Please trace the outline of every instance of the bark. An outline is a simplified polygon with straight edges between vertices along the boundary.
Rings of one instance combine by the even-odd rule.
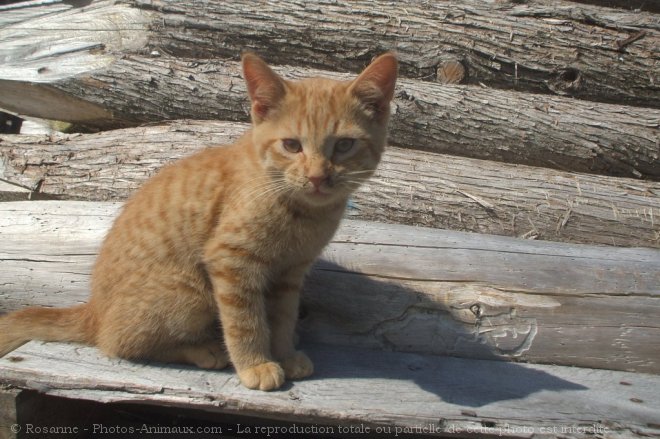
[[[464,81],[474,84],[483,83],[492,87],[569,95],[590,100],[660,107],[660,95],[657,48],[660,43],[660,24],[653,14],[580,5],[567,1],[545,0],[518,2],[485,2],[478,0],[435,2],[391,2],[370,0],[346,2],[322,1],[311,3],[288,1],[256,4],[250,1],[222,2],[128,0],[127,4],[156,12],[161,28],[151,34],[149,47],[181,56],[236,58],[238,53],[247,48],[267,55],[272,62],[283,64],[302,64],[322,68],[358,71],[372,56],[394,48],[401,58],[403,75],[437,81],[439,70],[447,60],[459,60],[467,70]],[[639,32],[645,32],[645,37],[621,49],[618,43]]]
[[[296,10],[302,6],[282,4],[289,17],[275,26],[261,14],[274,14],[272,20],[279,18],[277,9],[216,2],[150,2],[152,11],[147,11],[148,3],[128,2],[121,4],[100,1],[84,8],[74,8],[58,14],[44,15],[3,28],[0,33],[3,44],[0,50],[0,105],[12,111],[40,117],[78,122],[96,129],[178,118],[246,120],[247,106],[237,63],[163,56],[169,52],[191,56],[235,55],[250,44],[247,29],[233,29],[240,37],[240,49],[224,29],[251,23],[256,36],[261,25],[269,28],[269,37],[260,39],[272,62],[296,62],[358,70],[369,57],[367,42],[359,56],[341,48],[348,37],[333,40],[331,52],[322,52],[323,44],[313,38],[336,35],[324,27],[353,26],[364,19],[377,23],[392,4],[382,4],[384,9],[366,15],[364,3],[352,3],[351,23],[340,11],[348,5],[317,3],[323,14]],[[482,158],[623,176],[660,178],[658,134],[659,111],[621,106],[604,106],[571,100],[466,88],[449,88],[427,82],[402,80],[399,87],[392,140],[394,144]],[[493,42],[508,18],[512,30],[528,20],[540,20],[549,29],[557,25],[557,17],[569,22],[577,17],[609,30],[646,31],[643,37],[627,41],[625,51],[657,42],[656,24],[651,15],[608,10],[571,8],[562,2],[550,1],[527,4],[490,6]],[[463,22],[460,33],[444,22],[454,20],[476,20],[484,7],[480,2],[455,8],[448,3],[423,9],[415,7],[390,17],[413,17],[434,12],[436,21],[416,21],[417,26],[443,35],[444,29],[456,38],[471,38],[471,45],[481,41],[468,32],[480,26]],[[432,50],[418,45],[435,39],[402,35],[398,46],[405,74],[406,66],[425,61],[428,54],[447,49],[440,43]],[[607,82],[628,57],[617,52],[618,59],[594,73],[608,90],[616,88]],[[440,69],[441,76],[456,81],[465,63],[453,60]],[[558,76],[575,84],[584,82],[578,69],[568,66]],[[290,27],[302,20],[314,25],[306,38],[298,38]],[[524,54],[544,45],[527,36],[507,42],[524,41]],[[317,70],[287,68],[305,74],[350,77]],[[638,62],[657,63],[657,55],[636,54]],[[569,38],[546,35],[546,39],[561,48]],[[656,83],[657,69],[643,74],[646,82]],[[660,103],[653,90],[644,88],[642,95]],[[599,63],[582,53],[579,58],[591,67]],[[627,71],[620,83],[634,82],[635,73]],[[185,41],[187,45],[171,47],[163,39]],[[543,48],[543,60],[561,59]],[[491,62],[501,62],[496,55],[482,48]],[[289,39],[277,38],[281,29],[289,32]],[[369,40],[387,41],[387,32]],[[302,44],[311,44],[317,51],[301,50]],[[317,19],[325,20],[326,25],[312,22]],[[591,43],[590,47],[601,47],[604,43]],[[507,57],[519,52],[507,49]],[[353,60],[349,67],[340,60]],[[440,14],[436,8],[451,8]],[[275,41],[277,49],[267,46]]]
[[[567,98],[457,86],[445,86],[406,79],[399,81],[393,108],[390,139],[393,145],[471,157],[578,171],[630,177],[660,178],[659,110],[604,104],[594,104]],[[192,60],[134,55],[117,59],[95,71],[64,78],[56,71],[42,83],[0,79],[0,105],[12,110],[44,118],[70,121],[100,128],[182,118],[246,121],[249,107],[239,65],[234,62]],[[278,72],[291,79],[318,75],[348,80],[352,75],[299,68],[278,68]]]
[[[621,8],[632,11],[645,11],[657,13],[660,13],[660,2],[649,0],[571,0],[580,3],[610,7]]]
[[[354,195],[348,215],[355,218],[548,240],[628,246],[660,247],[660,183],[565,172],[456,157],[390,147],[384,157],[375,177]],[[0,179],[31,190],[33,198],[46,197],[92,200],[122,200],[165,163],[189,154],[206,146],[230,143],[247,129],[248,125],[223,122],[203,122],[181,121],[170,124],[119,130],[90,135],[0,136]]]

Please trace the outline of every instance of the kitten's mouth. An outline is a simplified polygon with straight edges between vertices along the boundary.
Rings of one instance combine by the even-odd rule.
[[[324,190],[323,192],[321,188],[314,188],[307,192],[308,197],[309,196],[314,197],[326,197],[330,195],[330,192],[325,192]]]

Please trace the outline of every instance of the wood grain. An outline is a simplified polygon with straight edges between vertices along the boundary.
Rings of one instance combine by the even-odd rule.
[[[238,62],[207,58],[206,47],[215,47],[234,58],[251,43],[242,39],[241,47],[221,30],[239,22],[234,12],[224,11],[222,2],[156,3],[139,7],[159,9],[149,11],[135,7],[136,3],[127,2],[115,5],[96,1],[91,7],[39,18],[34,24],[39,33],[15,25],[0,29],[0,39],[6,41],[0,51],[0,105],[9,110],[38,117],[74,122],[95,130],[141,123],[184,118],[246,121],[248,105]],[[416,79],[401,79],[396,94],[390,141],[395,145],[485,159],[629,177],[660,178],[658,132],[660,109],[623,106],[623,97],[606,106],[563,97],[460,86],[448,86]],[[309,64],[335,70],[343,68],[339,58],[351,60],[351,70],[358,71],[369,60],[371,48],[358,54],[342,53],[335,41],[332,52],[301,52]],[[520,9],[512,19],[515,26],[526,20],[538,20],[550,29],[563,23],[580,22],[580,13],[563,8],[558,20],[545,8],[507,5],[502,8]],[[597,85],[616,76],[614,70],[634,59],[635,74],[628,72],[618,84],[628,84],[643,68],[635,63],[655,63],[653,54],[645,52],[633,57],[608,48],[606,53],[625,60],[608,60],[595,75]],[[645,17],[623,12],[626,18],[615,15],[597,15],[607,31],[616,33],[619,42],[643,27],[634,24]],[[593,64],[581,55],[575,63],[565,63],[553,76],[556,90],[562,82],[588,84],[578,70]],[[288,36],[285,40],[268,38],[260,49],[273,62],[298,61],[285,50],[287,42],[298,41]],[[402,43],[399,48],[403,66],[412,65],[419,54],[434,53],[438,61],[425,60],[433,72],[444,62],[438,54],[444,46],[426,50],[409,49]],[[289,78],[323,75],[345,80],[355,75],[288,65],[278,70]],[[265,11],[257,11],[250,18],[274,32],[291,25],[287,19],[273,29],[272,22],[255,20]],[[637,50],[639,44],[652,44],[657,38],[653,25],[649,25],[648,36],[630,45],[627,50]],[[151,33],[161,31],[185,46],[172,48]],[[492,59],[489,48],[474,49],[474,53],[483,53],[489,63],[504,64],[503,55]],[[521,55],[539,46],[520,37],[513,40],[526,47],[514,50]],[[476,4],[468,7],[476,12],[454,18],[459,21],[477,19],[480,8]],[[474,26],[463,23],[450,34],[458,39]],[[62,38],[62,22],[75,24],[77,32]],[[660,83],[655,71],[642,74],[644,83]],[[657,95],[655,86],[638,93],[641,99]],[[545,32],[543,39],[563,38],[561,32]],[[200,8],[204,8],[207,29],[202,29]],[[270,40],[283,48],[267,50]],[[325,6],[330,9],[348,7],[343,3]],[[554,59],[544,50],[542,62]],[[373,20],[384,20],[379,11]],[[303,6],[291,4],[291,12]],[[460,11],[469,6],[451,6]],[[420,44],[434,39],[419,38]],[[614,25],[614,16],[623,20]],[[311,9],[305,16],[316,16]]]
[[[157,3],[147,0],[133,0],[132,5],[156,13],[163,26],[151,34],[150,47],[181,56],[201,58],[228,57],[236,59],[239,52],[248,49],[269,55],[274,63],[310,65],[331,70],[340,69],[358,71],[372,57],[386,50],[395,49],[402,60],[402,75],[435,81],[437,67],[448,57],[460,58],[467,68],[470,83],[515,90],[563,94],[593,100],[659,107],[660,95],[657,66],[660,22],[653,14],[580,5],[568,1],[542,0],[519,2],[484,2],[476,0],[401,3],[369,0],[346,2],[320,1],[310,4],[288,1],[256,5],[248,0],[228,3],[165,0]],[[617,42],[641,30],[646,30],[649,35],[619,54],[612,51]],[[569,78],[562,74],[567,71],[575,73]]]
[[[547,240],[629,246],[660,247],[660,183],[563,172],[546,169],[469,159],[389,147],[374,178],[355,194],[348,213],[351,218]],[[229,144],[249,128],[244,124],[221,122],[177,121],[172,123],[89,135],[0,136],[0,179],[30,190],[32,198],[49,197],[90,200],[123,200],[164,164],[210,145]]]
[[[660,250],[627,249],[531,241],[398,225],[380,224],[346,220],[306,282],[303,306],[306,314],[300,323],[302,337],[306,342],[475,358],[525,361],[656,373],[660,372],[660,327],[656,319],[660,312]],[[0,251],[0,310],[9,311],[29,305],[66,306],[85,301],[91,265],[104,232],[109,226],[120,205],[116,203],[43,201],[0,203],[0,236],[4,245]]]
[[[0,381],[52,395],[106,402],[120,401],[175,406],[240,415],[255,415],[267,419],[298,421],[333,427],[334,435],[341,437],[339,426],[367,429],[381,437],[409,432],[418,437],[463,437],[471,431],[477,437],[529,438],[540,437],[591,438],[595,433],[607,437],[642,437],[657,434],[660,400],[656,391],[660,381],[657,375],[550,366],[529,365],[369,351],[355,348],[340,348],[322,345],[305,346],[317,367],[313,377],[274,392],[254,392],[242,387],[231,370],[213,372],[156,364],[139,364],[105,358],[95,349],[55,343],[45,344],[31,342],[0,361]]]

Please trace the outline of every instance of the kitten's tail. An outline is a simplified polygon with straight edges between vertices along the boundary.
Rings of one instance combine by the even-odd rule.
[[[93,344],[95,337],[95,326],[88,305],[84,304],[75,307],[60,309],[37,307],[31,307],[8,314],[0,317],[0,357],[3,356],[31,340],[76,342],[88,344]]]

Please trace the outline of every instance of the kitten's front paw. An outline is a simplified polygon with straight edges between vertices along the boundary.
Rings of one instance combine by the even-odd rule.
[[[238,371],[238,376],[245,387],[252,389],[258,389],[264,391],[274,390],[282,386],[285,381],[285,375],[284,371],[280,365],[274,362],[266,362],[253,367]]]
[[[282,365],[287,379],[301,379],[309,376],[314,372],[314,367],[312,362],[304,352],[300,351],[296,351],[294,354],[282,361]]]

